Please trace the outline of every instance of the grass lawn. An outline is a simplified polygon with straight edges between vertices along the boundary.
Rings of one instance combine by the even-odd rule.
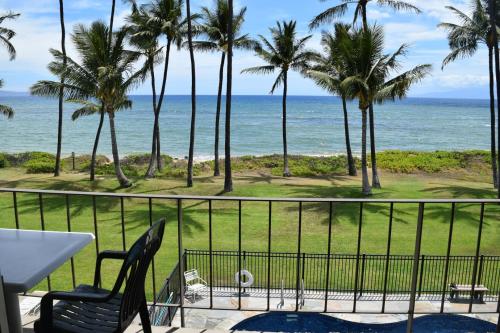
[[[360,177],[339,176],[308,178],[281,178],[266,172],[254,171],[236,175],[234,196],[267,197],[360,197]],[[373,198],[495,198],[495,193],[487,178],[444,174],[397,174],[381,172],[382,190],[374,190]],[[8,168],[0,170],[0,187],[35,188],[43,189],[116,192],[117,183],[113,177],[102,177],[92,185],[87,179],[87,175],[67,173],[58,178],[47,175],[29,175],[23,169]],[[193,188],[186,188],[184,179],[135,179],[135,185],[125,192],[161,194],[218,195],[223,187],[223,178],[197,177]],[[167,217],[167,226],[163,245],[156,260],[157,285],[161,284],[177,261],[177,212],[174,202],[153,200],[153,218]],[[450,221],[450,204],[426,204],[421,254],[432,255],[445,255]],[[328,234],[328,203],[308,204],[303,204],[302,253],[326,253]],[[334,222],[332,230],[332,253],[355,254],[358,228],[359,204],[340,204],[334,206]],[[385,254],[389,217],[389,205],[366,204],[363,213],[362,253]],[[268,203],[244,203],[242,211],[242,248],[247,251],[267,251]],[[238,202],[213,202],[213,250],[238,250]],[[476,244],[480,211],[479,205],[457,204],[451,255],[474,255]],[[272,250],[279,252],[295,252],[298,226],[298,204],[276,203],[273,208]],[[121,234],[120,199],[97,198],[99,249],[122,249]],[[208,249],[208,202],[186,201],[184,205],[184,247],[190,249]],[[395,204],[392,254],[413,254],[417,213],[417,204]],[[124,201],[126,248],[149,226],[148,200],[128,199]],[[481,253],[485,255],[500,255],[500,206],[486,205]],[[70,207],[72,231],[94,232],[91,198],[85,197],[72,197]],[[66,205],[63,197],[44,196],[43,203],[46,230],[66,230]],[[20,194],[18,198],[20,225],[26,229],[40,229],[40,213],[38,195]],[[92,283],[95,259],[95,246],[89,246],[75,257],[77,283]],[[0,227],[15,228],[12,194],[0,194]],[[67,263],[51,276],[52,289],[71,289],[70,267]],[[109,287],[119,264],[110,262],[106,264],[105,284]],[[42,290],[47,288],[45,282],[34,289]]]

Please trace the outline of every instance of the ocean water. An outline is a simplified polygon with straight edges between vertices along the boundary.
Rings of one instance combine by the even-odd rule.
[[[375,113],[377,147],[381,150],[395,149],[428,151],[445,150],[488,149],[490,128],[488,100],[432,99],[410,98],[403,101],[376,106]],[[340,100],[334,97],[308,97],[290,96],[288,102],[288,141],[290,154],[331,155],[345,152],[343,117]],[[15,116],[11,121],[0,117],[0,151],[9,152],[38,151],[55,152],[56,144],[58,107],[57,100],[26,96],[0,96],[0,103],[12,106],[15,110]],[[262,155],[282,152],[281,113],[281,96],[234,96],[233,101],[232,124],[232,155]],[[150,151],[151,137],[153,121],[150,96],[133,96],[133,109],[119,112],[116,118],[120,155]],[[189,96],[167,96],[163,106],[160,121],[162,152],[182,159],[188,152],[191,108]],[[99,117],[95,115],[72,121],[71,114],[76,106],[65,104],[63,139],[63,154],[87,154],[91,152]],[[198,160],[213,158],[214,129],[216,96],[198,96],[195,155]],[[361,119],[356,103],[350,103],[348,107],[352,147],[355,154],[360,153]],[[99,150],[100,154],[111,155],[109,127],[106,121],[102,134]],[[224,123],[222,115],[221,130],[221,155],[223,155],[224,138],[223,133]]]

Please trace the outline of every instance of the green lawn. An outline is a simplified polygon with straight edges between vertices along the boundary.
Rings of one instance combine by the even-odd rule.
[[[360,179],[356,177],[291,178],[287,179],[254,171],[243,175],[236,175],[234,196],[265,197],[360,197]],[[495,192],[483,176],[477,181],[452,178],[446,175],[401,175],[382,172],[382,190],[375,190],[372,198],[495,198]],[[47,175],[28,175],[21,169],[0,169],[0,187],[8,187],[113,192],[118,191],[113,177],[103,177],[92,185],[83,174],[65,174],[58,179]],[[135,185],[124,192],[160,194],[218,195],[223,187],[223,178],[197,177],[193,188],[186,188],[184,179],[135,180]],[[177,213],[174,201],[153,200],[153,218],[167,217],[167,226],[163,245],[156,260],[157,284],[161,284],[177,260]],[[446,255],[451,205],[447,204],[426,205],[422,245],[422,253],[428,255]],[[310,204],[303,204],[302,251],[308,253],[326,253],[328,234],[328,203]],[[361,253],[385,254],[389,217],[389,205],[367,204],[364,208]],[[244,203],[242,209],[242,249],[248,251],[267,251],[268,203]],[[355,254],[359,212],[359,204],[340,204],[334,206],[334,222],[332,230],[332,252],[342,254]],[[213,202],[213,250],[238,250],[238,202]],[[273,208],[272,251],[296,252],[298,222],[298,204],[276,203]],[[476,243],[480,210],[479,205],[459,204],[456,208],[455,225],[452,246],[452,255],[474,255]],[[122,249],[120,206],[120,199],[97,198],[98,233],[100,249]],[[185,222],[183,231],[184,247],[190,249],[208,249],[208,202],[186,201],[184,205]],[[395,204],[392,249],[393,254],[413,254],[417,214],[417,204]],[[126,246],[130,245],[149,225],[148,200],[128,199],[124,201]],[[500,206],[486,205],[481,253],[485,255],[500,255],[500,230],[499,226]],[[85,197],[72,197],[70,207],[72,231],[94,232],[91,198]],[[66,211],[64,197],[45,196],[43,202],[46,230],[66,230]],[[18,199],[20,226],[27,229],[40,229],[40,213],[38,195],[20,194]],[[95,259],[95,246],[89,246],[75,258],[77,283],[88,283],[92,281]],[[0,227],[15,227],[12,194],[0,194]],[[71,287],[69,263],[51,275],[52,289],[67,289]],[[119,264],[107,262],[104,281],[109,285]],[[35,289],[46,289],[45,283]]]

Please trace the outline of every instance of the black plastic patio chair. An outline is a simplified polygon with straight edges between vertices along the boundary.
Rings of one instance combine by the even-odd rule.
[[[78,332],[124,332],[136,316],[140,314],[143,330],[147,333],[151,332],[151,327],[145,294],[145,280],[148,269],[155,254],[161,246],[166,221],[162,219],[154,225],[134,243],[128,252],[122,251],[105,251],[100,253],[97,258],[96,267],[93,286],[81,285],[71,292],[50,292],[42,298],[40,319],[34,324],[35,332],[45,333]],[[99,288],[101,269],[101,264],[104,259],[113,259],[124,260],[116,281],[111,291]],[[124,282],[125,284],[123,292],[119,293]],[[55,300],[60,301],[54,305]]]

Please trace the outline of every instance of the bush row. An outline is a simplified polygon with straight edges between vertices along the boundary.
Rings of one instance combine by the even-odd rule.
[[[491,158],[489,152],[476,150],[472,151],[456,152],[437,151],[433,152],[424,152],[392,150],[378,153],[377,160],[379,168],[393,173],[414,173],[418,172],[435,173],[458,169],[467,169],[474,172],[481,172],[488,171],[491,163]],[[307,177],[315,176],[344,175],[346,171],[346,156],[341,155],[326,157],[296,156],[289,156],[289,165],[292,175]],[[0,168],[11,167],[24,167],[28,173],[50,173],[54,171],[55,155],[42,152],[28,152],[15,154],[0,153]],[[282,175],[283,158],[280,154],[260,157],[250,156],[237,157],[232,160],[232,167],[234,172],[258,171],[265,171],[277,176]],[[125,157],[121,162],[123,171],[131,177],[139,177],[144,175],[147,169],[149,161],[149,154],[136,154]],[[158,173],[158,177],[186,177],[187,161],[175,159],[166,155],[162,155],[162,170]],[[114,175],[114,165],[106,156],[98,156],[96,163],[96,175]],[[74,171],[79,172],[88,172],[90,168],[90,155],[75,156]],[[194,175],[210,175],[214,168],[214,161],[195,163]],[[69,157],[62,160],[62,169],[69,172],[73,171],[73,159]],[[360,169],[360,160],[356,158],[356,164]],[[224,167],[223,160],[221,160],[221,168],[223,173]]]

